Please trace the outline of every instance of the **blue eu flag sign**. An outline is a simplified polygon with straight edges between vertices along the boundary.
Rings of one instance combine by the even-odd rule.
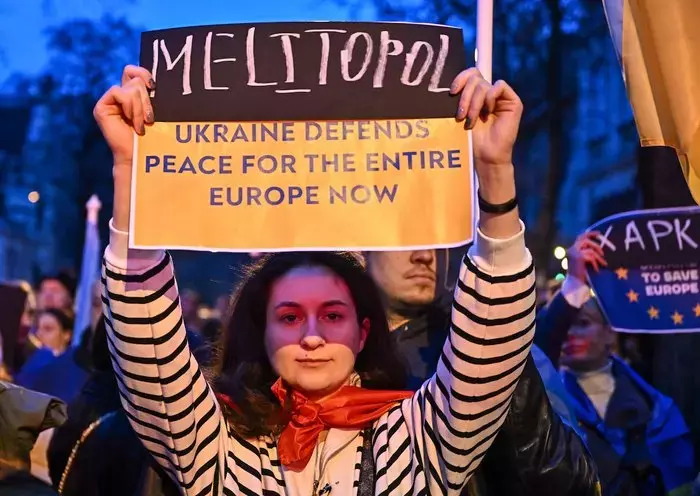
[[[588,273],[589,281],[611,326],[615,331],[633,333],[677,333],[700,332],[700,207],[634,211],[611,216],[593,225],[590,229],[601,232],[601,244],[609,267],[597,273],[590,267]]]

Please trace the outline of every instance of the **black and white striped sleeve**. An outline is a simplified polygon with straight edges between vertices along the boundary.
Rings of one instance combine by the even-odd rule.
[[[214,487],[221,487],[230,443],[217,402],[188,346],[172,263],[169,255],[161,251],[127,250],[127,234],[116,230],[111,227],[110,246],[106,249],[102,272],[103,305],[110,351],[118,382],[123,408],[140,440],[158,462],[172,477],[181,488],[182,494],[190,495],[211,494]]]
[[[427,488],[430,494],[460,494],[461,489],[479,464],[505,419],[512,395],[525,364],[534,336],[535,308],[535,275],[531,256],[525,246],[523,225],[520,234],[508,240],[491,240],[478,231],[475,243],[463,261],[453,299],[451,328],[436,372],[411,399],[405,401],[402,407],[404,416],[414,437],[413,448],[415,462],[425,472]]]

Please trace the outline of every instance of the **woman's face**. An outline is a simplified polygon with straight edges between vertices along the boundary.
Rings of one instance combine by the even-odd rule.
[[[62,329],[60,322],[51,314],[44,313],[39,316],[36,334],[37,337],[44,347],[51,349],[56,354],[62,354],[67,348],[71,339],[71,331]]]
[[[346,383],[354,368],[356,357],[363,348],[369,329],[369,322],[366,318],[360,325],[354,301],[344,280],[325,267],[298,267],[285,274],[272,285],[266,311],[265,345],[269,359],[274,370],[287,384],[306,395],[309,399],[318,400],[332,393]]]
[[[605,365],[610,358],[611,348],[614,343],[614,335],[612,330],[604,323],[604,317],[590,306],[580,311],[568,333],[568,340],[563,344],[561,361],[563,365],[575,370],[586,371],[595,370]]]

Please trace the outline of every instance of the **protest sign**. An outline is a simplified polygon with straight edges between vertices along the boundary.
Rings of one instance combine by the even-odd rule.
[[[609,267],[597,273],[589,266],[588,275],[592,287],[611,326],[617,331],[635,333],[667,333],[700,332],[700,248],[700,207],[636,211],[611,216],[593,225],[590,229],[602,232],[601,244]]]
[[[449,95],[450,82],[464,67],[465,58],[461,29],[435,25],[399,23],[313,23],[219,25],[147,32],[142,35],[141,65],[152,71],[157,87],[151,94],[156,121],[136,143],[133,172],[130,246],[135,247],[256,252],[295,249],[383,249],[457,246],[470,241],[472,232],[472,171],[467,131],[454,118],[458,101]]]

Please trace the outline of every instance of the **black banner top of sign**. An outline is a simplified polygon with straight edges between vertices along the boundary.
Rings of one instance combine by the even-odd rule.
[[[624,265],[638,267],[664,265],[695,265],[700,263],[700,207],[685,207],[681,208],[633,211],[611,216],[596,223],[589,229],[601,232],[601,245],[604,250],[606,260],[610,266]]]
[[[448,26],[404,23],[296,22],[218,25],[179,28],[146,32],[142,33],[140,64],[153,72],[157,85],[152,95],[156,121],[206,122],[231,121],[400,119],[449,117],[456,114],[456,99],[448,96],[451,81],[465,66],[466,58],[461,29]]]

